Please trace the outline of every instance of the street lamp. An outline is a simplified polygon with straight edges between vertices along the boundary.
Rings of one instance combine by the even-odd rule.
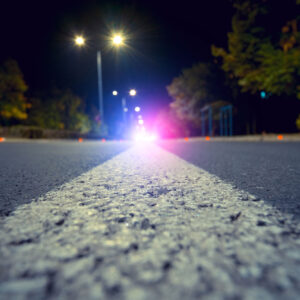
[[[127,128],[127,118],[126,114],[128,111],[127,103],[126,98],[125,96],[122,96],[122,107],[123,121],[125,125],[125,128]],[[131,89],[130,91],[129,89],[129,94],[131,97],[135,97],[137,95],[137,91],[135,89]],[[111,93],[115,96],[117,96],[119,94],[118,91],[115,90]],[[133,116],[131,113],[131,120],[133,117]],[[132,120],[131,121],[132,124]]]
[[[129,92],[130,96],[136,96],[137,92],[135,89],[131,89]]]
[[[75,44],[80,47],[84,46],[85,42],[85,39],[81,36],[76,36],[74,39]]]
[[[97,52],[97,64],[98,84],[98,88],[99,106],[100,118],[102,122],[103,124],[104,122],[104,116],[103,101],[103,97],[102,76],[102,61],[101,52],[99,49]],[[114,34],[111,39],[114,46],[118,47],[124,44],[124,38],[123,36],[119,34]],[[75,36],[74,40],[76,45],[79,47],[81,47],[85,45],[85,38],[82,36]],[[115,90],[113,93],[115,96],[114,92],[118,93]]]
[[[124,39],[121,35],[117,34],[113,36],[112,39],[112,44],[116,46],[120,46],[123,45]]]

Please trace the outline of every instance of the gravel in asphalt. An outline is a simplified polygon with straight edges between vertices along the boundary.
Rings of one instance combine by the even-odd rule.
[[[185,142],[171,141],[163,141],[159,144],[165,149],[171,152],[185,160],[219,177],[223,180],[239,188],[255,195],[284,212],[292,213],[296,219],[300,220],[300,142],[231,142],[197,141]]]
[[[28,203],[34,199],[93,168],[125,150],[129,147],[129,143],[110,142],[104,143],[98,142],[86,141],[79,143],[72,141],[53,141],[49,140],[33,141],[25,141],[11,142],[0,143],[0,164],[1,168],[0,177],[0,216],[7,215],[11,213],[18,205]]]
[[[10,215],[2,218],[0,236],[0,299],[175,299],[298,299],[300,292],[300,226],[293,216],[246,192],[154,145],[149,144],[134,147],[38,198],[34,201],[20,206]]]

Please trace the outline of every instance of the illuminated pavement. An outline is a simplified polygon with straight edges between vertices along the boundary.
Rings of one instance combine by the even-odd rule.
[[[107,143],[88,141],[81,143],[70,141],[49,141],[45,140],[35,141],[20,140],[13,142],[5,142],[0,144],[0,216],[7,215],[19,205],[30,202],[34,199],[87,171],[109,159],[128,148],[130,144],[114,142]]]
[[[280,210],[259,198],[238,189],[205,171],[154,145],[149,144],[133,147],[44,195],[37,200],[20,206],[9,216],[2,219],[0,235],[0,299],[27,299],[224,299],[297,299],[300,292],[300,225],[292,214]]]
[[[238,188],[254,194],[269,204],[284,212],[292,213],[300,222],[300,142],[216,142],[212,141],[208,142],[191,141],[187,142],[173,141],[165,141],[160,143],[163,148],[171,152],[185,160],[219,177],[223,180],[234,185]]]

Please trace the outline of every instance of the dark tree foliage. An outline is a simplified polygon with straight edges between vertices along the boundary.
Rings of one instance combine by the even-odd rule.
[[[71,90],[61,90],[56,88],[46,95],[38,98],[32,98],[31,101],[32,106],[29,112],[28,124],[51,129],[63,129],[84,132],[88,132],[91,127],[91,123],[88,117],[84,112],[83,107],[83,102],[81,98],[73,94]]]
[[[240,101],[244,103],[252,117],[246,116],[253,126],[253,132],[256,132],[256,121],[260,122],[260,130],[265,130],[266,126],[270,130],[275,129],[279,129],[278,123],[283,116],[280,112],[280,100],[282,108],[286,110],[286,106],[291,106],[290,110],[299,107],[293,100],[294,97],[300,99],[300,39],[299,28],[300,16],[297,12],[297,4],[300,4],[299,0],[294,2],[295,9],[291,12],[290,17],[277,27],[270,29],[265,22],[266,19],[272,20],[272,1],[268,0],[235,0],[233,2],[236,12],[232,19],[232,31],[228,33],[228,45],[227,49],[212,46],[212,53],[215,57],[220,59],[222,68],[226,73],[233,87],[243,93],[243,96],[239,96]],[[276,114],[272,120],[274,126],[269,126],[263,118],[271,111]],[[269,104],[262,103],[259,96],[261,91],[270,96]],[[294,113],[285,111],[285,115],[293,119]],[[282,128],[290,128],[292,127],[282,123]],[[283,10],[286,3],[282,3]],[[277,24],[275,20],[271,24]],[[249,93],[255,96],[250,97]]]
[[[9,125],[12,120],[23,120],[27,118],[26,107],[27,109],[29,105],[26,98],[24,94],[28,88],[23,78],[23,75],[19,67],[17,62],[14,60],[6,60],[0,68],[0,124]]]
[[[190,68],[183,70],[181,75],[173,79],[172,83],[167,88],[169,95],[175,100],[169,105],[179,119],[185,122],[190,123],[197,127],[201,126],[200,125],[201,109],[208,104],[215,106],[221,106],[227,103],[226,101],[230,100],[230,93],[228,88],[226,88],[224,84],[225,80],[221,70],[215,65],[211,63],[199,63]]]
[[[236,12],[232,20],[232,32],[228,33],[228,50],[212,46],[212,54],[216,57],[221,58],[221,64],[223,69],[232,80],[236,80],[241,88],[241,92],[249,92],[255,94],[262,90],[275,95],[286,95],[300,97],[300,34],[298,30],[300,15],[294,15],[282,25],[281,31],[272,35],[264,29],[263,22],[264,16],[268,14],[268,6],[272,5],[271,1],[262,0],[258,1],[253,1],[246,0],[242,1],[234,1],[234,5]],[[297,8],[295,3],[295,12]]]

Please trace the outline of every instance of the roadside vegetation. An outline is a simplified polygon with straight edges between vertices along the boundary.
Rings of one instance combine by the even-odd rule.
[[[92,117],[85,113],[85,104],[83,99],[76,95],[69,89],[65,89],[53,88],[49,91],[37,92],[30,91],[26,83],[22,72],[18,64],[15,60],[9,59],[0,66],[0,126],[3,132],[17,136],[30,137],[53,136],[72,136],[76,133],[86,134],[92,131],[96,134],[100,127],[100,122],[92,121]],[[43,133],[43,129],[52,130],[51,134],[47,133]],[[54,134],[55,131],[65,131],[65,134],[60,133]],[[4,129],[5,128],[10,128],[10,130]]]
[[[300,21],[299,9],[300,0],[294,0],[294,13],[281,23],[275,20],[276,16],[272,16],[272,11],[270,7],[273,1],[259,0],[236,0],[232,2],[236,12],[232,18],[232,29],[227,36],[227,48],[222,48],[215,45],[211,46],[211,63],[198,63],[190,68],[184,69],[180,75],[174,79],[167,88],[169,94],[173,100],[169,109],[181,124],[193,124],[195,133],[199,134],[201,129],[200,110],[207,105],[218,106],[223,102],[232,104],[234,108],[235,134],[270,132],[294,132],[300,128],[300,37],[299,27]],[[265,20],[274,18],[273,27],[269,26]],[[216,114],[213,120],[218,121],[220,114]]]

